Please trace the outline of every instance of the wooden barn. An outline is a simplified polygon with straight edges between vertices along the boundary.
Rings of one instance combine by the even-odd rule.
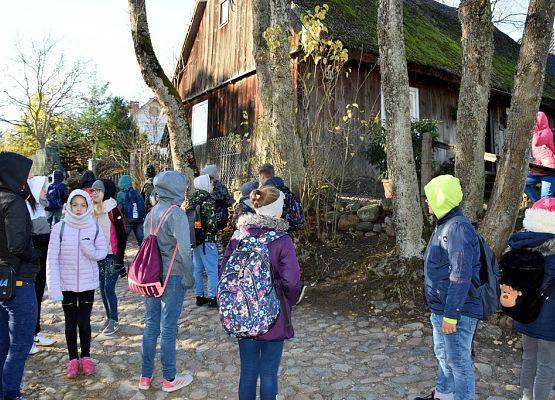
[[[252,128],[261,110],[258,93],[255,61],[253,55],[252,22],[252,5],[250,0],[197,0],[194,12],[174,75],[174,80],[190,118],[193,140],[200,163],[215,162],[231,174],[237,174],[240,166],[229,157],[238,156],[225,139],[231,133],[242,133]],[[440,121],[438,141],[448,145],[454,143],[462,54],[460,25],[456,9],[430,0],[404,0],[404,24],[411,99],[411,116],[415,119],[434,119]],[[340,40],[349,51],[349,75],[342,78],[335,91],[334,107],[342,111],[348,103],[356,103],[369,117],[383,114],[380,98],[380,82],[377,37],[377,0],[293,0],[290,24],[294,32],[302,32],[300,16],[318,5],[329,4],[329,11],[324,22],[332,38]],[[502,148],[512,85],[520,46],[508,36],[496,29],[494,33],[495,49],[485,151],[500,154]],[[371,192],[378,174],[365,156],[366,144],[360,141],[353,160],[349,165],[349,175],[367,184],[367,190]],[[542,108],[551,118],[555,117],[555,75],[551,69],[546,78]],[[449,160],[448,146],[434,150],[435,166]],[[298,86],[299,76],[307,69],[300,63],[293,67],[294,81]],[[303,112],[302,91],[298,90],[299,112]],[[354,131],[353,138],[355,145],[360,136]],[[299,48],[292,48],[292,56],[299,54]],[[495,164],[487,168],[494,174]]]

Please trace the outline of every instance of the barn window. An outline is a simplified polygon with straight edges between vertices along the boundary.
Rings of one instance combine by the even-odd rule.
[[[229,15],[229,0],[220,0],[220,18],[219,22],[220,28],[228,23]]]
[[[409,106],[410,110],[410,115],[412,120],[416,120],[420,119],[419,106],[419,88],[409,87],[409,98],[410,102]],[[383,94],[381,91],[381,116],[382,124],[385,124],[385,120],[386,118],[384,102],[383,98]]]
[[[194,105],[192,109],[192,127],[191,131],[192,141],[193,146],[201,145],[207,143],[208,129],[208,100],[199,103]]]

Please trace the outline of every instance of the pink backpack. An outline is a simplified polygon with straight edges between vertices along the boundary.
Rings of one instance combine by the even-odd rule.
[[[177,243],[171,257],[164,283],[162,284],[162,278],[163,272],[161,256],[157,240],[157,235],[172,210],[178,206],[173,205],[166,210],[155,229],[153,223],[154,207],[150,213],[150,231],[149,235],[142,243],[128,270],[128,285],[131,290],[143,296],[150,297],[162,297],[169,278],[177,254],[178,248]]]

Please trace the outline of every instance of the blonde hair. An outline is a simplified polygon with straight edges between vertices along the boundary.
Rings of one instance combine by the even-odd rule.
[[[262,207],[275,202],[280,196],[280,191],[276,188],[272,186],[263,186],[250,192],[250,199],[251,203],[255,209]]]

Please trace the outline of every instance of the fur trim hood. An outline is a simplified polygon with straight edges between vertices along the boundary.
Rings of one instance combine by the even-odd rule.
[[[272,230],[288,231],[289,227],[288,222],[282,219],[256,214],[249,214],[240,215],[237,224],[238,227],[249,226],[261,228],[266,228]]]
[[[555,234],[555,222],[554,213],[551,211],[543,209],[531,209],[526,210],[525,217],[523,222],[523,226],[526,230],[534,232],[546,233]]]

